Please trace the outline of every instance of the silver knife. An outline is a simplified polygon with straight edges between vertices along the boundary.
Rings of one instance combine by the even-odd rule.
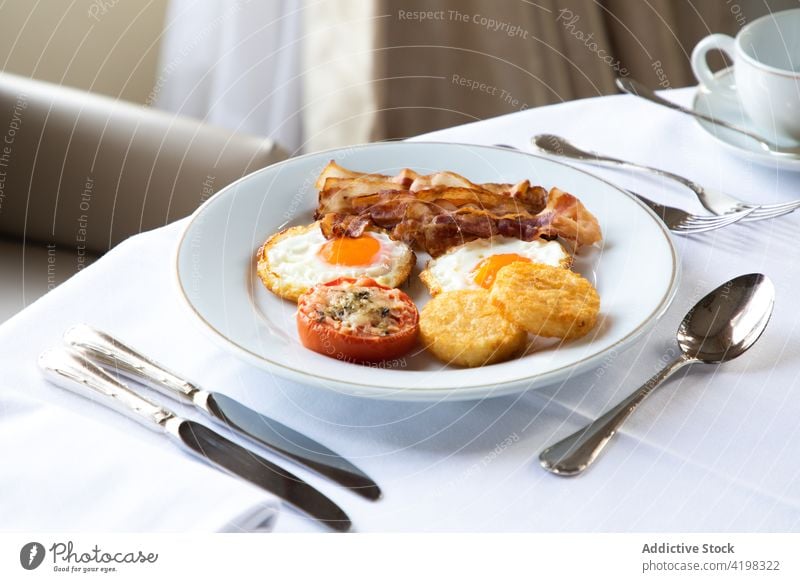
[[[91,362],[80,352],[67,349],[51,349],[40,355],[39,364],[48,379],[59,386],[96,401],[123,414],[154,430],[162,431],[184,448],[208,461],[224,471],[238,476],[272,493],[336,531],[348,531],[352,525],[348,516],[336,504],[306,482],[284,469],[229,440],[202,424],[178,416],[171,411],[139,395]]]
[[[275,420],[260,414],[223,394],[203,390],[188,382],[106,333],[86,325],[82,324],[70,328],[64,335],[65,342],[98,363],[146,385],[171,398],[194,405],[214,420],[287,458],[310,468],[370,500],[378,500],[381,496],[381,490],[375,482],[356,466],[322,444]]]

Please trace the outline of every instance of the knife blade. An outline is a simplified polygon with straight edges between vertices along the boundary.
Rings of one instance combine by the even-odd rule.
[[[293,461],[303,465],[334,481],[367,499],[374,501],[380,498],[382,494],[378,485],[358,467],[329,448],[276,420],[256,412],[224,394],[204,390],[185,380],[103,331],[81,324],[68,329],[63,338],[67,344],[98,363],[146,385],[171,398],[193,405],[215,421],[236,431],[259,445],[264,446]]]
[[[152,429],[164,432],[183,448],[196,455],[223,471],[237,476],[279,497],[293,506],[336,531],[346,532],[352,527],[351,520],[339,506],[306,482],[279,466],[228,439],[202,424],[186,419],[138,394],[90,361],[80,352],[67,349],[51,349],[41,354],[39,364],[48,379],[55,384],[116,410]]]

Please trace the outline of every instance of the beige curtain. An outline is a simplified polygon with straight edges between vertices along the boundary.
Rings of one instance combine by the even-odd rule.
[[[653,87],[677,87],[695,84],[688,61],[693,45],[702,37],[713,32],[733,33],[753,16],[752,3],[697,0],[501,0],[378,0],[373,76],[377,110],[372,138],[392,140],[540,105],[616,92],[614,77],[627,74]]]

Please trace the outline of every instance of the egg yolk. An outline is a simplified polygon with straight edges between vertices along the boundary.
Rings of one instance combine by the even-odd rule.
[[[355,238],[344,237],[332,239],[326,242],[321,248],[318,255],[327,263],[335,265],[352,266],[361,266],[371,264],[378,253],[381,246],[378,240],[370,236],[363,236]]]
[[[525,257],[515,253],[509,253],[507,254],[499,254],[490,256],[480,261],[473,271],[475,273],[474,278],[475,283],[486,289],[491,287],[499,270],[503,267],[517,261],[528,262],[532,261]]]

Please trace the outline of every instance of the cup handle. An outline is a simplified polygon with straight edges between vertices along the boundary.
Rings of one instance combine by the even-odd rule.
[[[733,89],[729,84],[723,83],[718,80],[708,66],[706,58],[708,51],[716,49],[726,53],[732,62],[735,62],[735,39],[727,35],[721,34],[713,34],[704,38],[697,44],[693,50],[691,58],[691,64],[693,72],[698,81],[710,91],[715,92],[733,93]]]

